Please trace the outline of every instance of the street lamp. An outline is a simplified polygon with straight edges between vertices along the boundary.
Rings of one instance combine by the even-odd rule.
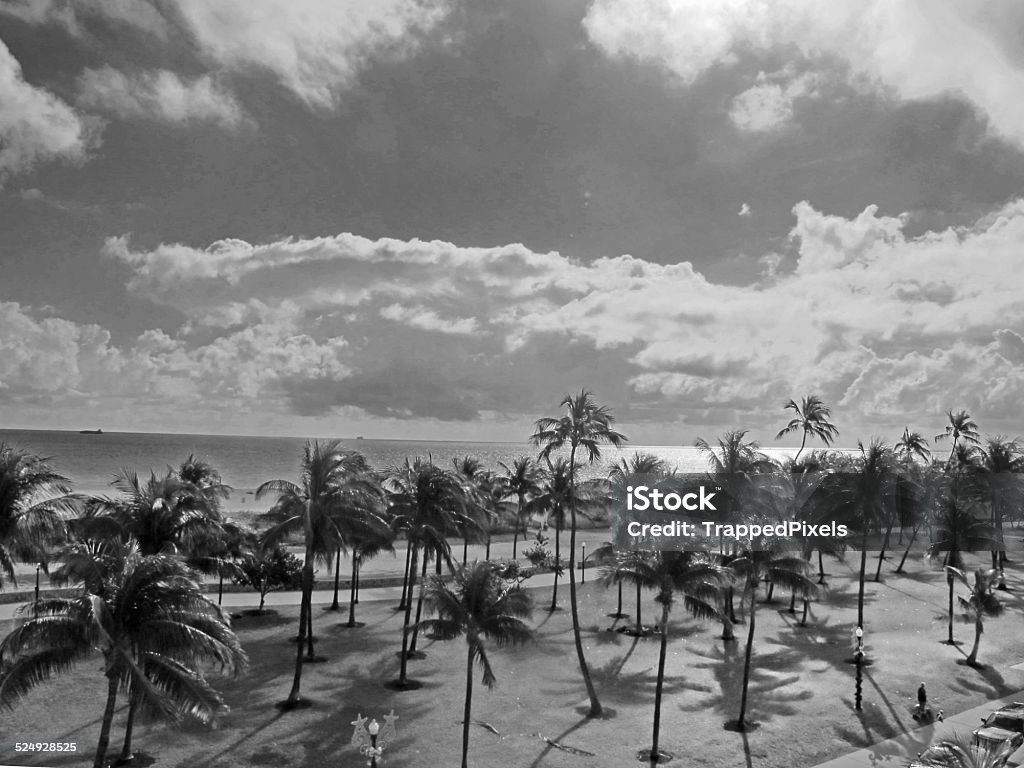
[[[384,717],[385,724],[381,726],[374,718],[367,724],[367,719],[357,714],[357,720],[351,723],[354,727],[351,745],[358,747],[361,754],[371,759],[367,764],[370,768],[378,768],[378,758],[382,758],[382,753],[387,744],[396,737],[396,730],[394,722],[398,719],[392,711]]]

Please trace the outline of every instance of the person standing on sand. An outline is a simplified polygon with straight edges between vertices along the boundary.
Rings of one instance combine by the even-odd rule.
[[[917,695],[919,707],[919,711],[923,714],[925,712],[927,703],[927,694],[924,681],[922,682],[918,690]]]

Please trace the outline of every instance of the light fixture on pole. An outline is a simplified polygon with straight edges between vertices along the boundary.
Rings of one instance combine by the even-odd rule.
[[[377,768],[379,758],[383,763],[382,756],[384,748],[397,736],[394,723],[398,719],[392,711],[384,717],[384,725],[382,726],[373,718],[367,725],[367,719],[357,714],[357,719],[351,723],[354,727],[351,745],[358,747],[361,754],[371,759],[367,764],[370,768]]]

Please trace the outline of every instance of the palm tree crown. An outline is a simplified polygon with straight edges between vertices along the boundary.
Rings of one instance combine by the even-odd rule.
[[[802,443],[794,459],[798,459],[806,444],[808,436],[812,436],[822,441],[826,446],[830,445],[839,434],[838,430],[830,421],[831,411],[817,395],[810,395],[803,398],[800,404],[791,399],[783,407],[794,412],[794,416],[786,426],[776,434],[776,440],[790,433],[798,431],[802,432]]]

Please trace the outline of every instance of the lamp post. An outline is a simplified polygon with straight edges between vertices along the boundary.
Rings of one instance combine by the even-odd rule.
[[[586,558],[586,542],[582,542],[581,546],[582,546],[581,573],[581,583],[585,582]]]
[[[383,726],[374,718],[367,724],[366,719],[357,714],[357,720],[351,723],[354,727],[354,732],[350,743],[358,747],[361,754],[371,759],[367,764],[370,768],[377,768],[379,757],[383,763],[382,756],[383,750],[396,735],[396,730],[394,722],[398,719],[392,711],[383,718],[385,722]]]

